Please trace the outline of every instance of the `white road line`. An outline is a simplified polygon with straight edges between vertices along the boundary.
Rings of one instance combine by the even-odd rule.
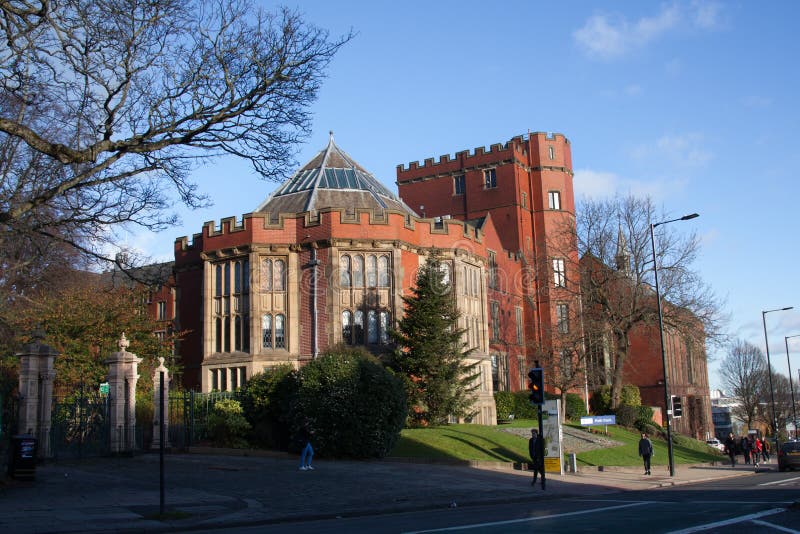
[[[683,530],[673,531],[667,534],[688,534],[725,526],[756,519],[785,511],[783,508],[778,508],[756,513],[737,517],[722,521],[701,525],[694,526]]]
[[[764,483],[759,484],[759,486],[767,486],[771,485],[780,484],[787,482],[793,481],[800,480],[800,477],[794,477],[792,478],[784,479],[770,482]]]
[[[404,534],[419,534],[431,532],[438,532],[462,530],[520,523],[530,522],[548,519],[559,518],[582,515],[643,505],[652,503],[649,501],[640,501],[623,505],[613,506],[573,512],[569,512],[561,514],[556,514],[519,519],[468,525],[448,527],[444,528],[408,532]]]
[[[754,520],[750,522],[773,529],[793,534],[800,534],[800,531],[794,530],[789,528],[774,524],[764,521],[758,520]]]

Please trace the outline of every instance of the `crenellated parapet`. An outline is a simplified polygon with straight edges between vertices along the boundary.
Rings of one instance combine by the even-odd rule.
[[[418,175],[420,171],[429,170],[431,174],[442,171],[447,172],[443,167],[447,167],[454,162],[459,162],[459,166],[479,166],[484,158],[495,159],[499,157],[508,157],[508,152],[512,150],[522,153],[527,153],[527,145],[532,141],[549,141],[559,144],[569,145],[569,141],[563,134],[547,132],[533,132],[528,134],[515,136],[505,143],[499,143],[491,144],[488,149],[484,146],[476,147],[471,151],[467,150],[456,152],[452,157],[448,154],[439,156],[438,160],[431,158],[424,159],[422,164],[417,161],[410,162],[407,166],[403,164],[397,166],[398,178],[402,173],[411,172]]]

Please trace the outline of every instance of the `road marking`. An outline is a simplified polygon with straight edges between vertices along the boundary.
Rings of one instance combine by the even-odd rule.
[[[541,516],[519,519],[477,524],[449,527],[437,529],[424,530],[408,532],[404,534],[419,534],[431,532],[436,532],[453,531],[497,526],[520,523],[530,522],[548,519],[561,518],[588,514],[597,512],[601,512],[626,508],[643,505],[652,503],[649,501],[640,501],[627,504],[586,510]]]
[[[785,511],[783,508],[777,508],[753,514],[750,514],[733,518],[727,520],[701,525],[694,526],[683,530],[673,531],[667,534],[688,534],[725,526],[756,519]]]
[[[794,477],[792,478],[784,479],[770,482],[764,483],[759,484],[759,486],[765,486],[779,484],[792,481],[800,480],[800,477]]]
[[[764,521],[758,520],[754,520],[750,522],[766,527],[784,532],[795,534],[800,534],[800,531],[794,530],[789,528],[774,524]]]

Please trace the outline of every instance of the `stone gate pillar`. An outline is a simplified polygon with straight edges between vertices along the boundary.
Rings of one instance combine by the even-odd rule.
[[[159,366],[154,373],[154,392],[153,405],[154,409],[153,424],[153,440],[150,448],[156,450],[160,449],[160,439],[162,427],[161,422],[159,404],[162,400],[160,381],[160,373],[164,372],[163,410],[164,414],[164,420],[163,427],[165,444],[165,448],[170,448],[169,439],[169,374],[168,370],[164,365],[164,358],[159,356]]]
[[[16,354],[20,360],[19,387],[20,400],[19,419],[19,434],[30,434],[37,438],[38,444],[38,450],[37,454],[39,458],[49,458],[51,454],[50,439],[53,385],[55,375],[54,360],[58,353],[51,347],[41,342],[44,336],[40,330],[34,333],[32,342],[22,347],[21,351]]]
[[[120,351],[112,353],[104,362],[109,365],[108,379],[110,402],[110,415],[111,453],[132,452],[135,448],[135,400],[136,384],[139,378],[137,367],[142,360],[135,354],[127,352],[129,342],[123,333],[119,341]]]

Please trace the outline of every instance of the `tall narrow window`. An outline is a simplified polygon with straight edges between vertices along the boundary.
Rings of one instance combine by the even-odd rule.
[[[166,312],[166,302],[164,301],[159,301],[157,304],[157,319],[160,320],[165,320],[167,319]]]
[[[565,259],[557,258],[552,260],[553,264],[554,282],[554,286],[561,288],[566,287]]]
[[[363,287],[364,283],[364,257],[360,255],[357,255],[352,258],[353,287]]]
[[[273,263],[272,259],[263,259],[261,266],[261,288],[263,292],[272,291],[273,287]]]
[[[376,344],[379,338],[378,327],[378,319],[377,314],[375,310],[369,310],[367,313],[367,335],[368,337],[367,342],[370,344]]]
[[[483,171],[484,179],[484,189],[496,188],[497,186],[496,169],[487,169]]]
[[[377,259],[375,255],[371,254],[367,256],[366,265],[366,279],[367,287],[377,287]]]
[[[381,287],[388,287],[390,284],[389,261],[388,256],[383,255],[378,258],[378,285]]]
[[[389,314],[385,311],[379,312],[380,334],[380,344],[388,344],[389,340],[388,330],[389,328]]]
[[[567,304],[556,304],[557,324],[557,329],[560,334],[565,334],[569,333],[569,309]]]
[[[342,312],[342,339],[345,344],[353,344],[352,329],[352,315],[350,311],[346,310]]]
[[[549,209],[556,210],[561,210],[560,197],[560,191],[549,191],[548,194],[548,205]]]
[[[262,348],[271,349],[273,345],[272,338],[273,340],[272,325],[272,316],[267,314],[262,316]]]
[[[463,195],[465,192],[465,175],[462,174],[454,176],[454,195]]]
[[[498,289],[498,276],[496,258],[496,253],[491,251],[488,254],[488,282],[489,288]]]
[[[285,261],[281,259],[274,260],[273,285],[273,291],[286,291],[286,274]]]
[[[340,259],[340,287],[351,287],[350,260],[350,256],[346,255],[342,255]]]
[[[548,149],[549,154],[549,158],[550,160],[554,160],[555,158],[555,150],[553,146],[549,146]]]
[[[361,310],[356,310],[354,316],[354,343],[360,345],[364,343],[364,312]]]
[[[525,192],[521,192],[521,207],[523,208],[527,208],[527,193]]]
[[[492,301],[491,304],[491,315],[492,337],[493,340],[500,340],[500,312],[499,303]]]
[[[285,348],[285,318],[283,314],[279,314],[275,316],[275,348]]]
[[[518,307],[515,307],[516,332],[516,342],[519,346],[523,343],[523,323],[522,308]]]

